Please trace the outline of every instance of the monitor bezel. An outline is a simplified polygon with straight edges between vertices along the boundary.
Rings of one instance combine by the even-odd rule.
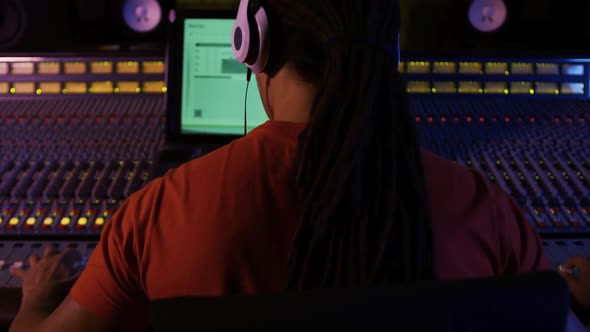
[[[211,145],[226,144],[244,135],[228,135],[197,133],[186,134],[182,132],[181,122],[182,114],[183,55],[184,45],[184,23],[186,19],[235,19],[237,14],[237,10],[210,10],[182,9],[176,11],[175,18],[169,26],[169,35],[166,56],[167,69],[166,74],[167,90],[166,99],[166,136],[168,144],[200,144]],[[232,37],[228,34],[228,41]]]

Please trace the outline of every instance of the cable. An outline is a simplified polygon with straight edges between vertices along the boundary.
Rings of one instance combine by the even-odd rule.
[[[245,97],[244,110],[244,136],[248,135],[247,134],[247,102],[249,86],[251,79],[252,74],[252,70],[248,68],[247,75],[247,81]]]

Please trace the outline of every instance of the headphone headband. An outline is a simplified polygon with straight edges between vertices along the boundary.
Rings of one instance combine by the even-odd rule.
[[[327,41],[327,46],[332,47],[341,47],[351,45],[361,45],[374,48],[385,52],[395,61],[399,64],[400,61],[399,34],[398,35],[395,46],[389,43],[369,37],[360,35],[346,35],[334,38]]]
[[[260,2],[260,0],[241,0],[239,6],[236,21],[232,33],[232,47],[233,53],[237,61],[244,64],[255,73],[263,72],[266,68],[268,63],[270,49],[269,24],[267,12]],[[384,50],[400,63],[400,36],[398,34],[395,46],[383,43],[379,41],[368,38],[358,38],[353,36],[342,39],[350,43],[361,43]],[[378,13],[376,4],[376,0],[372,0],[371,17],[377,17]],[[333,47],[341,44],[342,40],[338,39],[330,40],[328,45]],[[369,22],[374,21],[370,18]]]

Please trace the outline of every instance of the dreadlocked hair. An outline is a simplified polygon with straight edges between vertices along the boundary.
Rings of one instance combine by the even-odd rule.
[[[348,36],[361,36],[395,46],[400,27],[399,6],[397,0],[267,0],[262,2],[271,16],[271,53],[270,76],[286,64],[290,64],[303,79],[316,85],[318,89],[306,128],[300,137],[295,189],[298,200],[298,224],[289,258],[289,288],[298,290],[328,287],[346,287],[387,284],[402,281],[434,279],[432,230],[422,162],[415,124],[412,120],[404,85],[397,69],[397,56],[366,44],[345,43],[332,48],[329,44],[332,39],[346,40]]]

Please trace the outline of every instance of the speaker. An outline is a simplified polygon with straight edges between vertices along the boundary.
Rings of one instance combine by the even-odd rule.
[[[25,52],[48,51],[67,51],[71,46],[72,40],[71,25],[71,13],[68,0],[0,0],[0,52]]]
[[[145,45],[163,46],[165,42],[169,13],[172,8],[173,0],[97,0],[93,1],[83,0],[75,0],[76,19],[74,40],[79,45],[92,48],[101,45],[119,45],[126,49]]]
[[[506,21],[507,17],[507,7],[503,0],[474,0],[470,6],[468,15],[471,25],[477,30],[481,32],[492,32],[502,28]]]
[[[157,0],[125,0],[122,8],[124,21],[128,28],[137,33],[148,33],[157,29],[161,24],[164,19],[162,8]]]

